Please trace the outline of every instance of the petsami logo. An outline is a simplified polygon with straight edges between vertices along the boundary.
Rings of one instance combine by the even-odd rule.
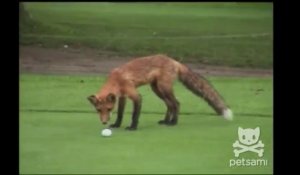
[[[264,145],[261,140],[259,141],[258,141],[260,134],[260,128],[258,127],[254,129],[249,128],[245,129],[244,129],[240,127],[239,126],[238,131],[239,140],[235,140],[237,141],[233,143],[233,147],[238,149],[234,149],[234,151],[235,157],[239,157],[240,154],[245,152],[250,151],[258,154],[259,158],[263,156],[264,148],[263,150]]]
[[[238,130],[238,140],[235,141],[232,146],[234,147],[233,151],[234,155],[238,159],[230,159],[229,164],[230,167],[235,166],[266,166],[267,164],[267,160],[265,159],[254,159],[238,158],[239,157],[240,157],[240,154],[247,152],[251,152],[256,153],[258,157],[263,157],[264,150],[264,146],[265,146],[261,140],[259,140],[260,136],[260,128],[258,127],[254,128],[256,129],[249,128],[243,129],[245,128],[239,127]]]

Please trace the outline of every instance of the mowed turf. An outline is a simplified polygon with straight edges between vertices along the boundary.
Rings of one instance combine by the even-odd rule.
[[[272,3],[63,3],[24,3],[25,8],[31,16],[33,24],[20,23],[20,43],[24,45],[39,45],[45,47],[63,48],[65,44],[71,47],[87,47],[94,48],[107,54],[133,56],[142,56],[150,54],[163,53],[182,61],[194,62],[217,65],[226,65],[240,67],[249,67],[272,68],[273,62],[273,10]]]
[[[123,129],[130,124],[132,104],[128,101],[123,124],[121,128],[113,130],[113,135],[106,139],[99,134],[103,128],[95,111],[86,97],[98,91],[104,80],[104,76],[62,76],[21,74],[20,79],[20,174],[40,174],[44,173],[51,174],[57,173],[68,174],[78,173],[83,174],[91,173],[102,174],[116,173],[121,174],[166,173],[175,174],[227,173],[231,174],[272,173],[273,161],[273,140],[272,125],[273,97],[272,78],[241,78],[219,77],[207,77],[222,95],[235,113],[235,120],[230,122],[215,114],[213,110],[201,99],[195,96],[183,87],[179,82],[175,82],[175,92],[178,99],[181,103],[181,111],[178,125],[171,127],[158,125],[157,121],[164,117],[165,108],[163,102],[151,92],[150,87],[146,86],[139,88],[143,98],[143,105],[138,130],[133,132]],[[229,167],[229,159],[235,159],[233,152],[232,144],[238,139],[237,131],[239,126],[245,128],[251,128],[260,127],[261,133],[260,138],[265,145],[264,159],[268,160],[268,166]],[[260,158],[254,153],[243,153],[239,158],[254,159]],[[114,114],[112,120],[116,119]]]

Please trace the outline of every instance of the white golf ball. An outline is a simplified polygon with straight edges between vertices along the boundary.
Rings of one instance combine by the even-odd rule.
[[[103,129],[101,133],[103,137],[104,136],[107,137],[112,135],[112,131],[109,129]]]

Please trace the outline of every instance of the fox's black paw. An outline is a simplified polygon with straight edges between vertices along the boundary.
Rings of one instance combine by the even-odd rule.
[[[168,121],[164,120],[160,120],[159,122],[158,120],[158,124],[164,125],[163,124],[165,125],[172,126],[173,126],[177,124],[177,121],[175,120]]]
[[[160,120],[159,122],[158,120],[158,124],[163,125],[163,124],[167,124],[168,122],[164,120]]]
[[[168,122],[165,124],[169,126],[173,126],[177,125],[177,121],[169,121],[171,122]]]
[[[129,126],[125,128],[126,130],[131,131],[137,130],[137,127],[133,127]]]
[[[108,127],[113,128],[119,128],[120,126],[120,124],[112,124]]]

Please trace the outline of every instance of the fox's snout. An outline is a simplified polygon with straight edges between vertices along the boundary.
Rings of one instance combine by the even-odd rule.
[[[101,121],[103,125],[105,125],[109,122],[110,118],[110,115],[112,114],[108,113],[106,114],[100,113],[100,121]]]
[[[104,116],[100,114],[100,120],[103,125],[106,125],[108,123],[109,119],[107,116]]]

